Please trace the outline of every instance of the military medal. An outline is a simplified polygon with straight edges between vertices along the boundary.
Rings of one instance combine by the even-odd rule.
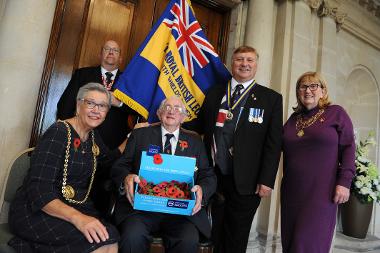
[[[254,116],[253,120],[256,124],[258,121],[258,109],[256,108],[254,108]]]
[[[231,111],[228,111],[226,115],[226,119],[228,120],[232,120],[234,115],[233,114]]]
[[[226,96],[227,100],[227,107],[228,111],[226,115],[226,120],[232,120],[234,116],[232,110],[234,110],[240,103],[248,92],[254,87],[256,83],[254,79],[251,84],[246,88],[245,87],[244,91],[239,97],[235,103],[233,103],[231,96],[231,84],[230,80],[227,86]],[[251,120],[253,121],[253,117]],[[239,121],[239,116],[238,119]],[[240,117],[240,114],[239,115]]]
[[[254,120],[254,108],[250,108],[249,112],[248,121],[252,123]]]
[[[260,116],[258,118],[258,123],[261,124],[263,123],[263,121],[264,109],[262,109]]]

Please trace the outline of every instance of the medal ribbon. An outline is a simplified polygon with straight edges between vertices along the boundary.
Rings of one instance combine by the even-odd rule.
[[[235,104],[231,106],[232,101],[231,100],[231,81],[228,82],[227,93],[226,95],[227,99],[227,106],[229,111],[231,111],[235,109],[238,104],[240,104],[240,103],[246,94],[253,88],[256,83],[256,82],[254,79],[252,82],[245,90],[240,96],[236,103]]]

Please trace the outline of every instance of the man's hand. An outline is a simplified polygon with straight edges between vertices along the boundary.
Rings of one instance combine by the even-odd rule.
[[[258,184],[256,190],[255,194],[258,194],[261,198],[270,196],[272,189],[269,187],[262,184]]]
[[[73,217],[72,218],[72,222],[77,229],[85,236],[88,241],[88,242],[93,243],[94,241],[97,243],[103,241],[103,242],[109,239],[109,235],[107,231],[105,226],[97,219],[91,216],[89,216],[84,214],[80,214]]]
[[[129,174],[129,175],[125,177],[124,182],[124,187],[127,199],[133,207],[134,201],[134,183],[137,183],[137,185],[140,181],[140,179],[138,175],[134,174]]]
[[[122,155],[124,151],[128,140],[128,136],[118,147],[119,150]]]
[[[147,122],[139,122],[141,123],[136,123],[134,127],[134,129],[143,128],[144,127],[148,127],[151,125]]]
[[[111,94],[111,105],[115,107],[122,107],[119,105],[122,105],[121,101],[114,96],[113,91]]]
[[[347,202],[349,198],[350,194],[350,189],[347,188],[343,186],[337,185],[335,189],[335,192],[333,200],[335,204],[341,204]]]
[[[201,207],[202,201],[203,192],[201,186],[197,185],[196,185],[192,187],[191,191],[196,193],[196,202],[194,207],[192,211],[192,215],[194,215],[201,210],[202,206]]]

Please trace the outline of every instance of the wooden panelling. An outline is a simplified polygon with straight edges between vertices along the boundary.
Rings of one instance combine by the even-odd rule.
[[[124,59],[126,56],[126,52],[129,47],[131,30],[134,10],[135,5],[129,2],[125,3],[119,1],[109,0],[98,1],[92,0],[89,5],[86,23],[80,53],[79,52],[80,57],[78,67],[94,66],[99,64],[99,56],[101,52],[101,47],[98,45],[103,45],[105,41],[111,39],[118,42]],[[125,68],[125,60],[120,66],[121,70]]]

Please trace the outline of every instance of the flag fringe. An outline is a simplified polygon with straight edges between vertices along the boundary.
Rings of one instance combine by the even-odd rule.
[[[144,107],[134,100],[124,93],[117,89],[114,92],[115,97],[116,97],[129,107],[138,113],[146,120],[147,120],[149,113]]]

